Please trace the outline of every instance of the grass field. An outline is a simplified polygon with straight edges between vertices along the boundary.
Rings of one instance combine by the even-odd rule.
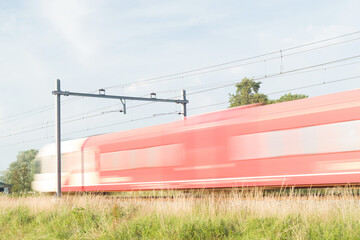
[[[268,192],[258,189],[240,192],[234,191],[222,197],[200,192],[184,198],[182,193],[177,193],[175,197],[153,199],[127,198],[120,199],[113,196],[84,195],[64,196],[59,200],[51,196],[39,195],[0,195],[0,222],[1,230],[0,239],[360,239],[360,200],[354,194],[354,189],[324,189],[319,191],[297,190]],[[116,195],[129,197],[130,193]],[[167,192],[163,195],[171,195]]]

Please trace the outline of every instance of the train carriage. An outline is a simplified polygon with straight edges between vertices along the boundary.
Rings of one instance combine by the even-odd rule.
[[[112,191],[162,189],[213,188],[252,186],[297,186],[324,185],[328,186],[360,183],[360,89],[346,92],[268,105],[250,105],[189,117],[183,120],[161,125],[127,131],[106,134],[68,141],[62,143],[62,191]],[[36,175],[33,184],[34,190],[45,192],[55,192],[55,144],[50,144],[40,150],[37,159],[41,164],[41,173]]]

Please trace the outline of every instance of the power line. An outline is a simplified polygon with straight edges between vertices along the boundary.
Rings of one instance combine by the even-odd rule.
[[[357,76],[356,76],[340,79],[335,80],[331,81],[325,81],[321,83],[313,84],[295,88],[279,91],[266,94],[268,96],[274,95],[277,94],[284,93],[292,91],[304,89],[317,86],[322,86],[328,84],[336,83],[350,80],[358,78],[360,78],[360,75],[359,75]],[[223,102],[212,104],[187,109],[190,111],[203,108],[219,105],[225,104],[229,104],[228,100],[227,102]]]
[[[340,79],[329,81],[324,81],[321,83],[308,85],[306,86],[295,88],[290,89],[276,92],[273,92],[266,95],[273,95],[286,92],[297,90],[299,90],[312,87],[325,85],[328,84],[336,83],[346,81],[355,79],[360,78],[360,75],[356,76]]]
[[[354,32],[330,38],[317,41],[301,45],[299,45],[297,46],[284,49],[283,50],[283,51],[287,51],[292,50],[298,48],[304,47],[316,44],[324,42],[329,41],[340,38],[345,37],[352,35],[359,34],[360,32],[360,31],[356,31]]]
[[[305,71],[297,72],[286,74],[286,76],[290,76],[294,75],[307,73],[311,72],[322,71],[330,69],[342,67],[360,63],[360,61],[355,61],[357,62],[352,62],[350,63],[333,66],[317,69],[309,70]],[[223,83],[221,84],[214,84],[204,85],[200,85],[188,88],[186,89],[190,90],[197,89],[202,89],[210,87],[215,87],[222,86],[225,84]],[[229,81],[225,82],[228,83],[231,85],[238,83],[242,79],[238,79],[236,80]],[[265,76],[261,76],[264,77],[268,77],[266,74]],[[258,80],[259,76],[255,79]],[[187,93],[190,94],[192,93]]]
[[[297,72],[300,70],[307,69],[334,63],[335,62],[345,61],[346,60],[355,58],[360,56],[360,55],[347,58],[337,60],[325,63],[318,64],[297,69],[291,70],[286,72],[274,74],[269,76],[265,76],[254,78],[254,80],[258,80],[286,75],[289,75],[305,73],[305,71]],[[9,137],[26,133],[32,132],[49,128],[54,126],[54,121],[48,122],[45,126],[41,125],[39,127],[10,134],[1,136],[0,137],[1,138]],[[240,80],[236,80],[230,82],[226,84],[217,85],[213,85],[213,87],[195,92],[191,92],[187,94],[187,96],[201,93],[219,89],[233,85]],[[65,124],[94,117],[100,116],[108,113],[107,112],[104,112],[72,119],[66,118],[70,120],[62,122]],[[322,69],[316,69],[316,71],[345,66],[352,64],[358,63],[360,62],[354,62],[352,63],[344,64],[336,66],[326,68]],[[146,105],[153,104],[151,103],[143,103],[145,104],[140,104],[133,106],[128,107],[128,109],[133,108],[140,107]],[[344,79],[340,79],[339,81],[343,81],[353,79],[359,77],[357,76]],[[110,107],[117,106],[113,105],[108,107],[103,108],[99,108],[90,112],[94,112],[98,110],[102,110]],[[176,96],[171,98],[177,98],[181,96]],[[310,71],[315,71],[314,69]],[[199,86],[195,87],[198,88]],[[25,128],[20,128],[23,129]]]
[[[313,68],[322,66],[348,60],[360,57],[360,55],[356,55],[351,57],[340,59],[324,63],[308,66],[291,70],[274,74],[266,76],[264,76],[253,78],[253,80],[259,80],[271,78],[281,76],[300,71]],[[220,85],[218,86],[210,89],[198,91],[197,92],[189,93],[186,95],[191,95],[195,94],[209,91],[213,90],[230,86],[234,84],[235,83],[232,83],[228,84]]]
[[[127,123],[139,121],[156,117],[171,114],[180,113],[178,112],[170,112],[172,113],[158,114],[154,114],[150,116],[145,117],[136,119],[133,119],[121,122],[105,125],[100,126],[71,132],[63,134],[64,136],[68,135],[81,132],[108,127],[119,125]],[[336,80],[323,82],[321,83],[313,84],[301,87],[284,90],[280,91],[274,92],[267,94],[268,96],[286,92],[303,89],[312,87],[341,82],[358,78],[360,78],[360,74],[359,76],[355,76]],[[42,140],[50,138],[52,138],[55,136],[50,136],[46,137],[34,139],[27,141],[21,141],[21,142],[4,145],[1,145],[0,148],[31,142]],[[219,105],[227,104],[229,103],[227,100],[226,102],[222,102],[208,105],[191,108],[187,109],[190,111],[203,108],[216,106]]]
[[[291,72],[300,71],[308,68],[312,68],[324,65],[335,63],[341,61],[343,61],[348,60],[353,58],[357,58],[359,56],[355,56],[353,57],[347,58],[333,61],[316,65],[310,66],[304,68],[296,69],[282,73],[282,72],[268,76],[261,77],[255,79],[261,79],[268,78],[272,77],[280,75],[278,74],[283,74],[283,75],[291,73]],[[43,110],[50,110],[52,107],[53,109],[53,105],[49,105],[36,109],[39,110],[41,113],[42,111]],[[69,100],[65,100],[65,103],[71,102],[79,98],[73,98]],[[32,111],[28,111],[21,114],[19,115],[24,115],[28,113],[32,113],[36,110],[30,110]],[[220,88],[225,87],[230,85],[222,85],[215,88]],[[198,92],[194,92],[196,93],[213,90],[211,89],[207,89],[209,90],[203,90]],[[135,107],[142,106],[146,104],[142,104],[140,105],[132,106]],[[38,128],[41,129],[45,127],[43,127]],[[14,115],[13,117],[17,116],[18,115]],[[195,93],[191,93],[189,94],[193,94]],[[22,119],[24,116],[21,117],[21,118]],[[307,51],[309,50],[304,50]],[[51,106],[51,108],[49,107]],[[13,118],[12,120],[14,120]],[[232,83],[231,84],[232,86]]]
[[[2,123],[11,122],[15,121],[19,119],[23,119],[24,117],[28,117],[34,115],[39,114],[43,112],[48,111],[54,108],[54,107],[53,103],[52,105],[48,105],[37,108],[24,112],[5,117],[0,120],[1,122]],[[66,104],[78,99],[78,97],[74,98],[72,98],[65,101],[61,104]]]
[[[0,120],[1,123],[7,123],[5,122],[15,121],[19,119],[24,119],[22,118],[26,117],[42,113],[43,112],[48,111],[54,108],[54,104],[51,104],[47,105],[40,107],[27,111],[16,114],[9,116],[5,117],[1,119]],[[62,101],[61,104],[67,104],[82,98],[83,97],[72,97],[72,98]],[[97,91],[92,91],[88,93],[93,93]],[[5,120],[7,121],[4,121]]]
[[[131,85],[151,84],[157,82],[174,80],[178,79],[182,79],[190,77],[202,75],[221,71],[230,69],[235,68],[246,66],[258,63],[262,63],[270,60],[281,59],[285,57],[291,56],[302,53],[308,52],[313,50],[320,49],[325,47],[332,46],[339,44],[339,43],[334,43],[336,44],[332,44],[315,48],[301,51],[289,54],[274,57],[266,59],[263,59],[246,63],[215,69],[207,71],[200,72],[187,75],[185,75],[177,77],[162,79],[160,79],[156,81],[146,82],[133,83],[126,85],[122,86],[124,87],[133,86]],[[352,39],[347,41],[341,42],[342,43],[357,40],[359,40],[360,38],[355,38],[357,39]]]
[[[126,121],[116,123],[112,124],[106,125],[90,128],[85,129],[77,131],[70,132],[68,133],[64,133],[63,136],[71,135],[71,134],[88,131],[91,130],[103,128],[111,126],[119,125],[127,123],[139,121],[160,116],[164,116],[162,115],[152,115],[150,116],[149,116],[141,118],[133,119]],[[38,138],[30,140],[25,141],[25,140],[20,142],[9,144],[4,145],[0,145],[0,148],[11,146],[18,145],[26,143],[34,142],[50,138],[54,138],[54,136],[48,136],[46,137]]]
[[[328,67],[319,69],[315,69],[307,71],[303,71],[296,73],[288,73],[290,74],[283,73],[281,74],[291,75],[307,73],[311,72],[327,70],[329,69],[342,67],[360,63],[360,61],[355,61],[357,62],[352,62],[350,63],[333,66]],[[198,89],[206,88],[207,86],[212,87],[216,87],[215,90],[218,86],[222,86],[224,84],[213,84],[209,85],[199,85],[191,87],[188,87],[187,90]],[[134,108],[141,107],[147,105],[152,104],[154,103],[143,103],[145,104],[140,104],[129,107],[127,108]],[[179,91],[181,89],[174,89],[172,90],[171,90],[156,92],[157,93],[163,93]],[[238,80],[227,82],[230,83],[232,85],[236,83],[242,79],[236,79]],[[179,94],[178,96],[177,96],[171,98],[176,98],[181,97]],[[267,79],[270,76],[266,76]],[[192,94],[194,93],[189,93]],[[108,106],[111,107],[113,106]]]
[[[0,138],[12,137],[13,136],[19,135],[36,131],[56,126],[55,125],[53,121],[50,125],[48,124],[44,126],[39,127],[27,130],[14,133],[6,135],[0,136]],[[67,121],[63,121],[62,124],[65,124],[73,122],[90,118],[99,116],[110,113],[111,112],[102,112],[100,113],[91,115],[69,120]],[[177,95],[176,97],[168,98],[171,99],[178,97]],[[132,108],[134,107],[128,107],[128,109]],[[161,115],[167,115],[165,114],[158,114]],[[138,106],[133,106],[136,107]],[[129,120],[132,121],[134,120]],[[145,105],[144,103],[143,105]]]
[[[197,74],[191,75],[193,76],[202,74],[207,73],[219,71],[226,69],[228,69],[232,68],[246,65],[256,63],[257,62],[252,62],[250,63],[234,66],[228,67],[214,70],[207,72],[205,72]],[[282,74],[289,73],[289,71],[285,72],[281,72],[278,74]],[[298,71],[303,70],[303,69],[297,69],[294,71]],[[289,56],[294,54],[290,54],[288,55],[282,55],[285,56]],[[273,59],[277,59],[280,57],[276,57],[274,58],[270,58]],[[325,63],[325,65],[330,64],[332,64],[332,62],[330,63]],[[342,61],[348,60],[350,59],[345,59],[343,60],[339,60]],[[264,76],[267,77],[272,77],[272,75],[268,75],[270,76]],[[259,61],[256,61],[259,62],[263,62],[263,60]],[[306,52],[307,50],[303,51],[300,52]],[[312,66],[314,67],[310,67],[313,68],[318,66]],[[190,75],[186,76],[184,77],[189,77]],[[356,57],[358,57],[357,55]],[[269,60],[268,58],[267,60]]]
[[[167,75],[147,79],[138,81],[137,82],[110,86],[105,88],[107,89],[119,87],[123,87],[127,85],[139,84],[143,82],[148,82],[181,75],[196,72],[214,68],[236,63],[258,58],[280,53],[278,51],[274,51],[267,53],[227,62],[213,65],[205,67],[195,69]],[[3,123],[7,119],[11,119],[5,122],[21,119],[25,116],[31,116],[35,114],[38,114],[45,111],[51,110],[55,106],[51,104],[20,113],[0,119]],[[299,45],[294,47],[286,48],[279,51],[283,52],[293,50],[295,49],[313,45],[333,40],[341,38],[346,37],[360,33],[360,31],[356,31],[351,33],[350,33],[330,38],[305,44]],[[340,44],[360,39],[360,38],[357,38],[335,43],[320,47],[286,55],[283,55],[283,57],[292,55],[317,49],[326,47]],[[208,73],[227,69],[242,66],[240,65],[234,66],[210,71],[206,72],[197,73],[196,75]],[[74,101],[80,98],[76,97],[62,102],[63,104]],[[246,65],[261,62],[265,60],[263,60],[245,64]],[[193,75],[186,76],[182,76],[182,78],[186,77],[195,76]],[[276,59],[280,57],[276,57],[271,59]],[[96,90],[89,93],[96,92]],[[267,60],[272,60],[270,59],[264,59]],[[173,79],[178,79],[177,77]],[[171,80],[170,78],[166,80]]]
[[[52,138],[54,138],[54,136],[48,136],[46,137],[38,138],[30,140],[24,141],[19,142],[10,144],[2,145],[0,147],[1,148],[12,146],[19,145],[21,144],[35,142],[41,140]]]
[[[150,78],[138,81],[132,83],[128,83],[116,85],[105,87],[105,89],[109,89],[113,88],[124,87],[130,85],[136,85],[143,84],[147,82],[153,83],[157,80],[161,80],[163,79],[170,80],[182,78],[212,72],[227,69],[235,67],[243,66],[244,65],[239,65],[231,67],[223,68],[206,72],[189,75],[185,76],[180,76],[182,75],[201,71],[214,68],[250,60],[275,54],[279,54],[279,50],[271,52],[254,56],[227,62],[213,65],[205,67],[195,69],[181,72],[173,74],[170,74],[158,77]],[[332,40],[348,36],[360,33],[360,30],[355,32],[351,33],[331,38],[326,39],[297,46],[280,50],[282,52],[293,50],[299,48],[316,44]],[[338,43],[330,44],[326,46],[319,47],[309,50],[304,50],[297,53],[293,53],[288,55],[283,55],[283,57],[305,52],[325,47],[331,46],[348,42],[352,41],[359,40],[360,38],[356,38]],[[245,64],[246,65],[265,61],[263,60],[257,61]],[[268,60],[281,58],[279,57],[275,57]],[[170,77],[176,77],[174,78],[167,79]]]
[[[119,125],[132,122],[143,120],[156,117],[158,116],[150,115],[152,116],[142,117],[144,118],[133,119],[121,122],[114,123],[112,124],[104,125],[96,127],[84,129],[83,130],[75,131],[63,134],[66,135],[64,136],[68,135],[81,132],[97,129],[109,127],[117,125]]]

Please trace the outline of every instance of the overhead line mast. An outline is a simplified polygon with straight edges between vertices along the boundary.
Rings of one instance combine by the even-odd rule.
[[[126,100],[146,101],[155,102],[163,102],[181,104],[183,105],[183,114],[184,118],[187,116],[186,105],[189,101],[186,98],[186,91],[182,89],[182,99],[164,99],[156,98],[156,93],[151,93],[151,98],[138,97],[122,96],[110,95],[106,95],[104,89],[99,89],[99,93],[97,94],[84,93],[65,91],[61,91],[60,85],[60,81],[61,80],[57,79],[56,84],[56,90],[51,93],[56,96],[56,109],[55,113],[56,127],[55,133],[56,139],[56,149],[57,171],[57,191],[56,193],[57,197],[61,197],[61,118],[60,116],[61,112],[60,95],[67,96],[94,97],[97,98],[118,99],[122,102],[123,106],[123,111],[126,115]]]

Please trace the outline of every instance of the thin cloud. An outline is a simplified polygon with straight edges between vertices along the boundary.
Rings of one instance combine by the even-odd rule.
[[[58,34],[67,42],[69,46],[74,52],[76,56],[81,63],[86,64],[96,53],[98,49],[98,44],[96,40],[84,29],[88,29],[85,26],[86,19],[90,13],[89,7],[86,1],[44,1],[46,0],[40,2],[40,6],[42,10],[43,15],[52,25]]]

